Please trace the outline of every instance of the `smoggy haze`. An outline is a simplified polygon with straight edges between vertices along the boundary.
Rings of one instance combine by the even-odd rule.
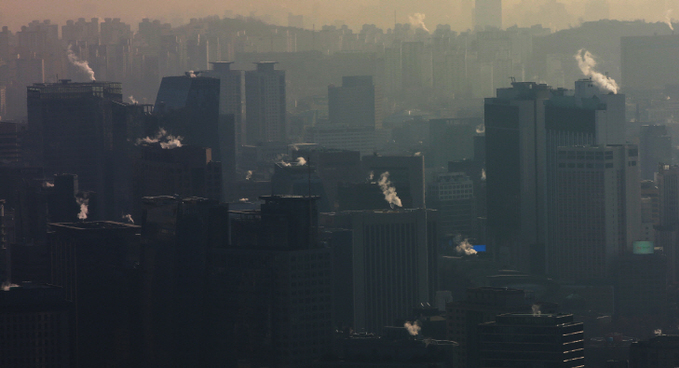
[[[147,17],[178,25],[192,18],[211,15],[228,16],[254,14],[266,21],[286,26],[288,13],[305,15],[304,26],[332,24],[339,20],[353,28],[366,23],[372,23],[384,28],[392,27],[395,21],[401,23],[408,22],[408,14],[425,13],[425,23],[430,28],[435,28],[436,24],[451,24],[454,30],[464,30],[471,27],[471,16],[474,0],[468,0],[281,0],[218,1],[208,0],[120,0],[116,1],[78,0],[1,0],[0,5],[0,24],[9,26],[15,32],[33,19],[49,19],[61,25],[68,19],[99,17],[119,17],[126,22],[134,25],[143,18]],[[577,25],[581,20],[618,19],[623,20],[644,19],[650,22],[664,21],[670,9],[669,16],[679,20],[679,0],[572,0],[567,1],[545,0],[503,0],[503,26],[528,26],[539,23],[557,30]]]

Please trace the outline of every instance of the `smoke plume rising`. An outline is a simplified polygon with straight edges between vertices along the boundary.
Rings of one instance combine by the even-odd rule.
[[[128,95],[128,98],[132,104],[138,104],[138,101],[132,96],[134,95],[130,95],[129,97]]]
[[[540,316],[541,314],[540,305],[534,304],[532,306],[532,312],[533,316]]]
[[[250,180],[252,178],[253,172],[252,170],[248,170],[246,174],[245,180]]]
[[[481,134],[485,133],[485,125],[483,124],[479,124],[476,128],[476,132],[477,134]]]
[[[76,200],[77,202],[80,206],[80,211],[77,215],[79,220],[83,220],[87,219],[88,215],[88,209],[89,199],[87,198],[78,197]]]
[[[411,323],[408,321],[406,322],[405,322],[404,326],[407,330],[411,336],[416,336],[420,333],[421,328],[418,321],[413,322],[415,323]]]
[[[409,22],[411,26],[415,29],[420,28],[429,33],[431,33],[430,32],[424,24],[425,14],[421,13],[415,13],[413,14],[408,16]]]
[[[122,219],[132,224],[134,224],[135,223],[131,215],[132,214],[127,214],[123,216],[122,215]]]
[[[579,50],[574,56],[582,73],[586,76],[592,79],[592,81],[599,89],[617,94],[619,87],[614,79],[594,70],[594,68],[597,64],[592,54],[583,48]]]
[[[670,10],[667,10],[664,17],[665,17],[665,22],[669,27],[672,30],[670,31],[674,31],[674,30],[671,19],[671,15],[673,11],[673,9],[668,9]]]
[[[378,184],[384,195],[386,201],[393,207],[395,206],[402,207],[402,203],[400,198],[398,196],[395,188],[389,180],[388,181],[389,175],[388,171],[381,174]]]
[[[306,160],[301,156],[296,159],[296,165],[299,166],[303,166],[307,164]]]
[[[67,49],[67,55],[69,62],[83,71],[93,83],[95,80],[95,76],[94,72],[89,65],[87,61],[82,60],[72,51],[72,47],[70,44]]]
[[[457,245],[455,249],[458,254],[465,255],[472,255],[477,254],[477,251],[473,249],[473,247],[471,243],[469,243],[468,239],[463,239],[459,236],[455,238]]]
[[[153,137],[148,137],[142,138],[137,140],[136,145],[149,145],[159,143],[162,149],[172,149],[182,147],[182,142],[183,137],[170,135],[167,132],[164,128],[160,128],[157,134]]]
[[[482,168],[481,176],[481,180],[484,181],[486,180],[486,173],[485,168]]]

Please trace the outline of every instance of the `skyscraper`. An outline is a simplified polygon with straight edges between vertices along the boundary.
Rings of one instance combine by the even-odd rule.
[[[633,145],[622,146],[597,146],[559,147],[557,153],[555,208],[553,214],[555,223],[553,241],[547,249],[548,268],[549,273],[565,281],[604,279],[611,275],[613,263],[617,258],[631,252],[633,242],[639,240],[641,223],[640,212],[640,188],[637,147]]]
[[[68,173],[78,174],[80,190],[97,192],[101,199],[109,200],[113,198],[113,188],[117,179],[113,174],[115,152],[121,150],[119,143],[128,144],[128,138],[126,129],[119,129],[128,122],[124,119],[126,108],[122,101],[122,87],[120,83],[108,82],[72,83],[63,79],[60,83],[48,84],[36,84],[29,86],[27,91],[28,117],[29,132],[36,137],[35,148],[39,155],[33,164],[44,167],[45,175]],[[104,217],[108,207],[101,205],[100,216]],[[121,140],[118,134],[124,135]]]
[[[275,61],[256,62],[256,70],[245,72],[246,110],[246,136],[245,140],[248,145],[255,145],[261,142],[287,142],[286,105],[286,92],[285,71],[275,70]]]
[[[374,85],[372,76],[346,76],[342,78],[342,87],[337,87],[332,85],[328,87],[328,99],[329,119],[331,124],[336,125],[368,127],[380,129],[382,122],[382,102],[380,93],[378,88]]]
[[[352,269],[351,281],[353,285],[353,330],[381,333],[385,326],[393,326],[399,321],[411,315],[413,308],[423,303],[432,303],[437,287],[437,249],[436,244],[438,225],[436,211],[422,209],[403,209],[397,210],[352,211],[340,212],[335,216],[333,225],[337,228],[353,230],[353,240],[351,265],[338,265],[338,267]]]

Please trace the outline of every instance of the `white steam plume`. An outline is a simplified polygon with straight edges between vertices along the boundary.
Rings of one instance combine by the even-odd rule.
[[[182,141],[183,137],[170,135],[167,132],[164,128],[160,128],[154,137],[149,137],[149,136],[137,140],[136,145],[149,145],[159,143],[162,149],[172,149],[182,147]]]
[[[72,51],[72,47],[70,44],[67,49],[67,56],[70,63],[79,68],[87,75],[91,82],[95,82],[95,77],[94,72],[89,65],[87,61],[82,60]]]
[[[481,180],[484,181],[486,180],[486,173],[485,168],[482,168],[481,176]]]
[[[477,251],[473,249],[473,247],[471,243],[469,243],[468,239],[463,239],[459,236],[457,236],[455,240],[458,245],[457,245],[455,249],[458,254],[465,255],[472,255],[477,254]]]
[[[574,56],[582,73],[586,76],[591,78],[594,84],[601,89],[605,91],[617,94],[619,87],[614,79],[594,70],[594,68],[597,64],[592,54],[583,48],[579,50]]]
[[[654,330],[654,334],[655,336],[659,336],[663,335],[662,329],[656,329]]]
[[[420,333],[421,328],[418,321],[416,321],[413,323],[406,321],[404,325],[404,326],[407,330],[411,336],[416,336]]]
[[[130,95],[129,97],[128,95],[128,98],[132,104],[138,104],[138,101],[132,96],[134,95]]]
[[[372,170],[369,174],[368,180],[370,181],[368,182],[372,182],[374,179],[374,173]]]
[[[46,181],[44,182],[43,183],[43,187],[50,188],[50,187],[54,187],[54,184],[50,182]]]
[[[134,224],[135,223],[131,215],[132,214],[127,214],[123,216],[122,215],[122,219],[132,224]]]
[[[296,166],[303,166],[307,164],[306,160],[301,156],[296,159]]]
[[[252,170],[248,170],[246,174],[246,176],[245,180],[250,180],[252,178],[253,172]]]
[[[477,134],[481,134],[485,133],[485,126],[482,122],[482,124],[479,124],[476,128],[476,132]]]
[[[532,307],[532,312],[533,316],[540,316],[541,314],[540,305],[536,304],[533,304]]]
[[[83,220],[87,219],[88,215],[88,206],[89,200],[88,198],[84,198],[78,197],[77,202],[80,206],[80,211],[78,214],[78,218],[79,220]]]
[[[395,206],[402,207],[402,203],[400,198],[398,196],[395,188],[389,180],[388,181],[389,175],[388,171],[381,174],[378,184],[384,195],[386,201],[393,207]]]
[[[420,28],[429,33],[431,32],[427,29],[427,28],[424,23],[424,19],[426,18],[425,14],[421,13],[415,13],[413,14],[408,16],[409,22],[411,26],[415,29]]]
[[[665,12],[665,22],[669,27],[672,30],[670,31],[674,31],[673,25],[672,24],[671,15],[673,11],[673,9],[670,9]]]
[[[4,281],[0,287],[0,290],[5,291],[10,291],[10,288],[14,287],[18,287],[18,285],[10,283],[11,282],[5,281],[5,283]]]

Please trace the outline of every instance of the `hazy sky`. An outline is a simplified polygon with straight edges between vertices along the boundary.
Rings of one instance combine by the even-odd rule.
[[[265,19],[287,26],[287,12],[305,15],[305,26],[331,24],[336,20],[340,20],[357,30],[362,23],[374,23],[383,28],[393,27],[394,22],[407,23],[408,15],[417,12],[426,14],[425,23],[432,30],[439,23],[451,24],[454,30],[468,29],[471,25],[474,0],[220,0],[54,0],[0,0],[0,25],[8,25],[13,32],[32,20],[51,19],[53,23],[64,24],[67,19],[118,17],[135,28],[140,19],[147,17],[175,23],[179,20],[186,22],[193,17],[235,14],[248,15],[253,12],[258,16],[269,15]],[[526,26],[538,23],[558,29],[578,24],[580,20],[596,20],[602,17],[614,19],[645,19],[649,21],[663,21],[669,9],[677,9],[669,14],[672,18],[679,19],[679,0],[503,0],[503,20],[505,27],[515,24]]]

